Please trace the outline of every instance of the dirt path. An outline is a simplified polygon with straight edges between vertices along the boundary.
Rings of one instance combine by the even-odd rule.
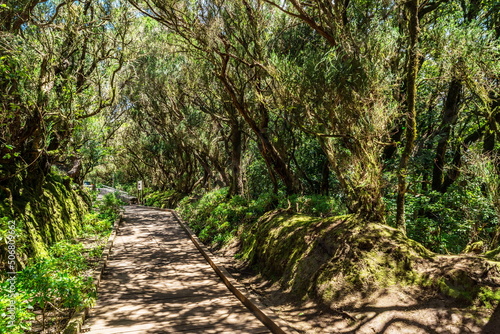
[[[92,310],[82,332],[95,334],[132,333],[269,333],[268,329],[257,320],[226,288],[189,239],[186,233],[169,213],[141,207],[127,207],[124,222],[118,233],[102,280],[97,304]]]

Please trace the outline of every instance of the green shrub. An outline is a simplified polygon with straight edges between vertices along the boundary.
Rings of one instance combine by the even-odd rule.
[[[99,218],[106,219],[111,221],[115,221],[118,218],[123,206],[125,203],[119,199],[115,193],[110,193],[105,195],[104,195],[102,200],[97,202],[97,206],[99,214]]]
[[[264,193],[256,199],[250,201],[241,196],[227,197],[228,189],[222,188],[208,193],[198,200],[187,197],[181,200],[177,209],[203,243],[211,243],[217,246],[222,246],[235,236],[239,228],[253,223],[266,212],[277,208],[288,209],[317,216],[328,216],[334,214],[342,214],[345,210],[332,197],[316,195],[308,196],[295,196],[287,197],[283,194],[277,195],[271,192]]]
[[[112,217],[108,219],[104,218],[100,218],[100,214],[97,212],[91,212],[84,216],[81,234],[82,237],[89,237],[94,235],[107,236],[111,233],[111,231],[114,220],[111,219]]]
[[[85,257],[83,256],[84,250],[84,246],[80,243],[72,243],[66,240],[57,243],[52,246],[49,250],[50,257],[44,260],[49,268],[50,266],[56,270],[61,269],[70,273],[74,275],[78,275],[82,271],[86,270],[88,268]]]
[[[42,311],[42,327],[47,320],[45,315],[53,309],[64,310],[92,304],[96,296],[92,278],[84,275],[89,268],[87,256],[91,258],[101,256],[103,249],[102,245],[86,250],[82,244],[67,240],[63,240],[54,244],[48,249],[47,256],[31,259],[25,268],[16,275],[16,281],[11,285],[9,280],[5,279],[0,284],[0,309],[3,314],[0,320],[0,333],[23,333],[30,329],[32,322],[35,318],[34,310]],[[86,214],[81,235],[91,238],[109,233],[112,221],[100,218],[98,213]],[[9,318],[5,316],[10,303],[15,303],[14,313],[15,317],[14,326],[10,326]],[[12,286],[16,289],[14,294],[9,290]]]
[[[145,197],[145,204],[149,206],[157,207],[162,208],[171,208],[175,207],[178,203],[182,195],[174,190],[168,190],[166,191],[157,191],[149,193]]]
[[[447,193],[429,192],[416,195],[407,194],[407,229],[409,237],[421,243],[426,247],[438,253],[461,253],[470,242],[484,241],[488,245],[498,226],[499,222],[493,207],[483,196],[479,187],[452,185]]]
[[[188,221],[190,226],[198,236],[202,242],[210,243],[214,241],[215,236],[222,233],[223,234],[227,233],[229,229],[221,223],[226,216],[232,215],[232,210],[228,207],[227,198],[227,188],[223,188],[205,194],[199,201],[193,201],[187,197],[180,201],[178,208],[178,210],[183,217]],[[224,237],[218,237],[218,239],[227,239]]]
[[[293,195],[289,197],[281,197],[279,207],[285,208],[288,206],[295,212],[324,217],[335,215],[341,215],[347,213],[345,207],[336,199],[330,196],[318,195]]]
[[[81,274],[88,268],[85,257],[83,256],[84,250],[81,244],[62,241],[52,246],[49,250],[49,257],[45,258],[39,258],[22,270],[17,276],[16,289],[24,294],[25,301],[29,306],[42,311],[42,325],[44,326],[46,313],[52,309],[59,309],[74,308],[80,306],[88,306],[92,304],[96,297],[95,288],[92,277],[86,277]]]
[[[266,212],[272,210],[276,208],[279,202],[278,197],[284,197],[284,195],[278,196],[272,192],[265,192],[260,195],[254,200],[250,201],[249,206],[250,211],[254,214],[257,218],[262,215]]]
[[[471,159],[465,167],[456,181],[443,193],[436,191],[432,191],[428,185],[424,187],[418,179],[411,180],[412,186],[411,191],[406,194],[406,213],[407,235],[412,239],[421,243],[427,248],[438,253],[459,253],[464,251],[468,245],[482,241],[486,250],[499,247],[495,235],[500,223],[497,206],[493,196],[489,191],[484,178],[470,171],[478,165]],[[396,192],[390,192],[385,195],[385,200],[388,213],[386,222],[395,227],[396,205]],[[497,175],[490,172],[491,176]],[[395,182],[393,179],[387,182]]]
[[[15,293],[11,293],[11,284],[10,280],[6,280],[0,283],[0,312],[2,313],[0,317],[0,334],[23,334],[31,328],[31,322],[34,318],[33,307],[29,301],[31,296],[25,291],[18,289]],[[12,313],[9,311],[10,307],[13,311]],[[12,320],[10,315],[14,315]]]
[[[88,195],[89,198],[91,203],[95,203],[97,200],[99,192],[99,190],[93,190],[89,188],[84,188],[84,192]]]
[[[33,194],[26,192],[28,200],[23,216],[15,218],[16,252],[19,268],[25,268],[17,273],[15,281],[11,284],[6,275],[2,274],[0,284],[0,308],[2,315],[0,322],[0,333],[23,333],[29,330],[32,322],[35,318],[35,312],[42,312],[42,324],[46,323],[48,311],[61,310],[68,313],[74,307],[90,305],[95,298],[95,289],[91,277],[86,277],[89,267],[87,257],[94,257],[102,254],[102,246],[86,250],[82,244],[63,239],[82,236],[92,239],[98,239],[108,233],[123,204],[112,194],[105,196],[97,205],[101,212],[87,214],[82,222],[81,218],[87,209],[76,192],[70,191],[73,187],[67,178],[52,174],[44,186],[44,194],[35,201],[30,199]],[[0,201],[0,259],[5,263],[10,217],[13,213]],[[39,242],[41,251],[30,253],[31,258],[26,257],[25,244],[34,243]],[[7,309],[12,302],[16,307],[12,309],[15,316],[14,326],[10,327]],[[39,229],[50,225],[54,228]],[[39,231],[46,234],[39,235]]]
[[[44,311],[48,309],[51,305],[64,308],[70,308],[80,306],[90,305],[92,300],[95,296],[94,288],[91,277],[84,277],[77,276],[69,269],[63,268],[59,265],[54,267],[54,263],[59,263],[59,261],[44,260],[36,263],[26,268],[19,275],[19,285],[21,289],[29,294],[34,305]]]
[[[215,190],[204,195],[201,199],[197,200],[193,200],[188,197],[186,197],[180,201],[178,208],[179,213],[191,224],[195,231],[199,231],[202,226],[204,225],[203,221],[208,219],[211,215],[213,211],[219,204],[223,202],[227,196],[228,188],[224,188]]]

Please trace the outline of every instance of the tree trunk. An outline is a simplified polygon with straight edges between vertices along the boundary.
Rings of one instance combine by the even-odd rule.
[[[417,86],[416,82],[418,71],[418,62],[419,58],[418,53],[419,19],[419,0],[413,0],[406,3],[409,13],[409,34],[410,40],[408,64],[407,83],[407,105],[408,109],[406,117],[406,143],[403,151],[398,170],[398,185],[397,202],[396,225],[400,230],[406,233],[405,211],[405,197],[407,190],[407,177],[409,161],[411,155],[414,147],[416,135],[416,108]]]
[[[231,196],[241,194],[242,190],[241,173],[241,164],[242,142],[242,131],[239,123],[235,116],[231,123],[231,132],[230,137],[231,147],[231,173],[230,186],[228,196]]]
[[[445,157],[452,129],[458,120],[459,104],[461,98],[462,84],[459,80],[454,78],[451,82],[449,87],[443,112],[441,129],[438,135],[439,139],[436,151],[434,162],[432,184],[432,190],[443,192]]]
[[[258,138],[258,147],[261,154],[266,162],[266,164],[270,170],[269,173],[276,173],[285,186],[287,194],[291,194],[296,193],[296,186],[294,178],[288,166],[279,154],[274,146],[269,139],[268,134],[264,132],[259,131],[257,134]]]
[[[320,137],[319,140],[323,150],[327,156],[331,168],[337,178],[346,197],[346,204],[349,212],[357,214],[367,220],[382,223],[385,221],[384,216],[384,205],[381,192],[381,177],[382,167],[375,161],[378,154],[366,149],[358,147],[352,150],[357,153],[357,162],[353,165],[348,166],[343,163],[346,159],[341,153],[346,148],[339,148],[338,143],[334,143],[332,138],[328,138]]]
[[[488,126],[489,130],[486,131],[485,136],[483,143],[483,153],[488,154],[495,153],[496,143],[500,137],[500,103],[500,96],[495,93],[496,92],[492,92],[488,95],[490,95],[491,101],[490,106],[491,114],[488,120]],[[497,151],[498,154],[498,148]]]
[[[330,170],[328,161],[325,161],[325,162],[322,169],[322,178],[320,186],[319,193],[322,195],[328,196],[329,194],[329,182]]]

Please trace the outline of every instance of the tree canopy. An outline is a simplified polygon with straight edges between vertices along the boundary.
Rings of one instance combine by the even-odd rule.
[[[89,177],[131,185],[141,178],[151,190],[173,190],[182,195],[195,195],[214,188],[228,187],[228,195],[254,199],[265,193],[280,196],[320,194],[337,198],[346,210],[370,220],[394,225],[433,250],[459,252],[472,242],[483,241],[490,249],[498,246],[500,231],[500,131],[499,90],[500,2],[491,0],[328,1],[320,0],[128,0],[6,0],[0,6],[0,192],[12,202],[25,185],[36,186],[53,165],[65,170],[79,183]]]

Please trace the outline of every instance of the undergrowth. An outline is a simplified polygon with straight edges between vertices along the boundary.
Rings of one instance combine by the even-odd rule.
[[[291,212],[304,213],[324,217],[345,213],[345,208],[333,197],[317,195],[298,195],[286,196],[281,193],[277,195],[270,192],[264,193],[255,199],[248,199],[239,195],[228,197],[228,187],[209,192],[196,201],[187,196],[179,202],[177,209],[183,218],[188,221],[190,226],[198,236],[202,242],[218,247],[224,245],[237,234],[238,229],[257,221],[264,213],[274,209],[284,209]]]
[[[145,199],[145,205],[150,206],[162,208],[173,208],[178,205],[179,200],[184,196],[174,190],[168,190],[166,191],[157,191],[151,192],[145,196],[144,201]]]

